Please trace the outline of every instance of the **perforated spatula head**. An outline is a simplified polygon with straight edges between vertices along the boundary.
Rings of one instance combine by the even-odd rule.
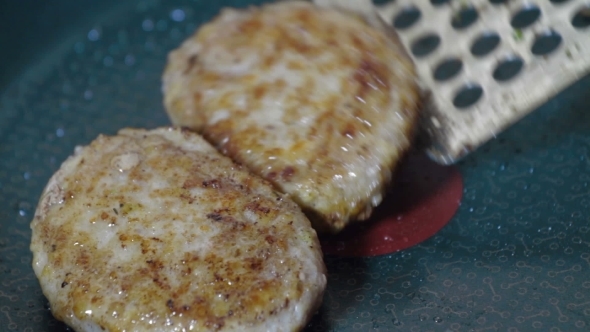
[[[376,5],[370,0],[314,0],[319,5],[337,7],[363,14],[373,26],[378,20],[384,28],[394,30],[414,61],[422,84],[429,99],[424,110],[419,132],[419,142],[431,158],[440,164],[451,164],[483,144],[585,75],[590,71],[590,3],[580,0],[396,0]]]

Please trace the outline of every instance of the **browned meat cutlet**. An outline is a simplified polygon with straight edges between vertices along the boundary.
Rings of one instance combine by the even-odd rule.
[[[32,237],[33,267],[55,316],[78,331],[295,331],[302,329],[320,304],[326,283],[325,268],[317,237],[309,221],[294,202],[273,190],[272,186],[221,155],[201,137],[189,131],[163,128],[149,131],[126,129],[111,137],[100,136],[88,146],[77,149],[75,155],[66,160],[47,185],[31,225]]]
[[[279,190],[290,195],[308,215],[318,231],[339,231],[351,221],[366,219],[380,202],[396,165],[409,146],[419,107],[420,96],[413,64],[398,41],[387,36],[384,32],[370,26],[361,18],[332,9],[320,8],[308,2],[284,1],[246,10],[225,9],[216,19],[202,27],[179,48],[171,52],[163,78],[166,109],[173,123],[196,130],[228,156],[274,184]]]

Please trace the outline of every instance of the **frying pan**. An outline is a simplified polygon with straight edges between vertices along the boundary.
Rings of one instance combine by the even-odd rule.
[[[322,238],[329,275],[324,303],[306,331],[579,331],[590,330],[590,101],[590,80],[587,76],[453,167],[437,166],[416,153],[404,163],[392,192],[370,222],[336,238]],[[0,8],[0,260],[0,331],[68,331],[67,327],[53,318],[31,267],[29,224],[44,184],[76,146],[87,144],[99,134],[113,134],[122,127],[152,128],[169,124],[161,104],[160,79],[167,53],[224,6],[243,7],[256,2],[238,1],[211,2],[199,0],[67,1],[62,0],[45,3],[29,1],[4,1]]]

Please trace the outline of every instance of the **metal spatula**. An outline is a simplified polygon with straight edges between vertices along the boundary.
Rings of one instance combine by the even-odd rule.
[[[337,7],[363,14],[371,24],[395,31],[415,63],[422,83],[430,98],[429,103],[424,111],[419,138],[429,156],[438,163],[451,164],[475,149],[582,77],[590,71],[590,2],[580,0],[396,0],[375,5],[371,0],[314,0],[318,5]]]

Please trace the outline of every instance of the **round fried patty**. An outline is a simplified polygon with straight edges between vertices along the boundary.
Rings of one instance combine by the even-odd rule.
[[[198,135],[176,129],[162,128],[154,130],[123,129],[116,137],[100,136],[88,146],[76,150],[51,179],[43,193],[32,224],[33,267],[54,315],[78,331],[292,331],[302,329],[320,304],[326,282],[325,269],[316,233],[298,206],[287,197],[273,191],[272,186],[221,155]]]
[[[221,151],[271,182],[281,191],[290,195],[304,210],[318,231],[339,231],[351,221],[366,219],[380,202],[397,163],[409,147],[420,104],[420,95],[413,63],[398,40],[367,24],[362,18],[333,9],[319,7],[304,1],[284,1],[278,3],[242,10],[226,9],[215,19],[202,27],[171,54],[162,80],[166,109],[173,123],[200,132]]]

